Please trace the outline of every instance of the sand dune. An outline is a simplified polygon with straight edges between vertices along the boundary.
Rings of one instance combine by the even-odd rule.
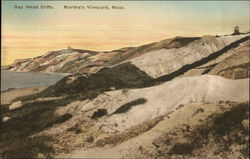
[[[249,99],[248,87],[249,83],[248,79],[234,80],[226,79],[218,76],[210,75],[203,75],[203,76],[179,78],[153,87],[138,89],[131,89],[126,92],[122,90],[110,91],[100,95],[91,101],[87,100],[80,103],[76,103],[78,109],[69,109],[74,107],[74,104],[61,108],[61,112],[76,114],[82,116],[81,112],[91,111],[90,113],[98,109],[107,109],[108,115],[111,115],[105,120],[98,124],[102,125],[102,129],[109,132],[124,131],[124,130],[148,120],[153,119],[159,116],[164,115],[173,111],[179,106],[197,102],[213,102],[226,101],[241,102]]]

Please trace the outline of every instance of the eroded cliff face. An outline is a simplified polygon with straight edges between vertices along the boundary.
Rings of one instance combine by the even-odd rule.
[[[98,62],[91,60],[91,57],[97,55],[97,52],[90,51],[86,50],[82,50],[70,49],[69,50],[65,50],[53,51],[47,53],[47,54],[37,57],[24,60],[17,60],[11,65],[7,66],[4,68],[5,70],[21,72],[55,72],[72,73],[72,71],[79,72],[80,69],[81,71],[81,67],[86,67],[90,65],[97,65],[98,67]],[[83,62],[84,60],[84,64],[82,66],[78,65]]]
[[[173,41],[173,39],[168,39],[162,41],[149,44],[138,47],[131,47],[123,48],[116,50],[105,52],[98,52],[86,50],[74,49],[70,49],[54,51],[49,52],[44,55],[32,58],[16,60],[13,64],[4,67],[4,69],[9,71],[32,72],[60,72],[64,73],[85,74],[89,74],[94,73],[104,67],[108,66],[112,66],[121,62],[129,58],[140,55],[151,50],[155,50],[166,47],[176,47],[167,45]]]
[[[138,57],[131,60],[129,60],[139,68],[144,71],[149,75],[154,78],[156,78],[172,73],[185,66],[191,65],[189,69],[199,66],[197,65],[192,66],[192,64],[198,61],[201,61],[200,65],[205,63],[212,59],[212,57],[203,63],[201,60],[206,58],[212,55],[226,47],[247,36],[245,35],[240,35],[238,36],[222,36],[217,38],[212,36],[205,36],[198,40],[196,40],[183,47],[179,48],[166,49],[164,48],[156,51],[148,52],[148,53]]]
[[[250,60],[250,54],[249,45],[249,41],[246,41],[236,48],[230,51],[234,53],[233,54],[217,64],[209,73],[209,74],[218,75],[227,78],[234,79],[249,78]]]
[[[248,78],[249,76],[249,60],[250,62],[249,53],[249,37],[246,37],[235,43],[238,45],[232,45],[232,44],[221,50],[212,54],[209,56],[184,67],[183,67],[177,71],[168,75],[166,75],[166,77],[173,78],[177,77],[198,76],[203,74],[207,74],[218,75],[227,78],[231,79],[235,79]]]
[[[211,36],[197,37],[178,37],[137,47],[132,47],[124,48],[107,52],[98,52],[86,50],[74,49],[61,50],[48,52],[47,54],[33,58],[17,60],[13,64],[4,67],[5,70],[23,72],[49,72],[81,74],[92,74],[104,67],[110,67],[125,62],[130,61],[140,69],[146,72],[150,77],[156,78],[173,72],[186,65],[191,64],[194,62],[202,59],[240,39],[244,38],[248,34],[242,34],[233,36],[232,35],[216,37]]]
[[[112,87],[116,89],[125,88],[135,88],[153,86],[173,79],[179,77],[192,76],[196,76],[207,73],[215,75],[219,75],[230,78],[243,78],[248,77],[248,62],[249,64],[248,52],[249,46],[248,41],[249,37],[247,33],[239,36],[225,36],[217,37],[207,36],[200,38],[177,38],[148,45],[141,48],[139,53],[134,50],[136,48],[127,48],[116,50],[112,53],[99,53],[88,51],[76,51],[69,50],[57,52],[52,52],[44,55],[41,57],[59,61],[61,57],[66,57],[70,59],[74,56],[81,54],[82,57],[92,59],[103,59],[104,55],[114,60],[115,52],[118,52],[123,55],[130,53],[130,59],[110,67],[104,67],[104,65],[95,66],[93,65],[85,67],[83,70],[89,70],[88,74],[84,73],[83,74],[79,73],[72,75],[66,77],[52,86],[51,86],[37,95],[45,97],[50,96],[57,96],[81,93],[88,94],[92,94],[96,96],[102,92],[108,90]],[[98,68],[95,73],[91,71],[95,68]],[[147,51],[157,48],[159,49],[156,51]],[[140,56],[134,57],[132,56],[141,54]],[[51,66],[47,68],[55,68],[55,66]],[[20,62],[27,62],[25,59]],[[66,67],[73,67],[72,64]],[[86,65],[86,60],[82,64]],[[110,63],[113,61],[106,60]],[[170,47],[168,48],[161,48],[163,47]],[[161,69],[156,69],[160,67]]]

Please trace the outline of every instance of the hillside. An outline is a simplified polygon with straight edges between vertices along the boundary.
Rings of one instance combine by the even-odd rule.
[[[226,78],[234,79],[249,78],[250,61],[249,60],[250,54],[250,50],[249,41],[242,43],[240,46],[231,51],[232,53],[233,51],[232,55],[226,58],[222,61],[218,63],[215,67],[208,72],[210,74],[219,75]]]
[[[33,58],[17,60],[12,64],[4,67],[4,70],[23,72],[57,72],[79,74],[89,74],[94,73],[104,67],[110,67],[120,63],[129,61],[136,65],[141,70],[146,72],[150,77],[156,78],[173,72],[186,65],[194,62],[208,56],[213,53],[220,50],[229,45],[249,35],[247,34],[243,34],[232,36],[232,35],[216,37],[212,36],[196,37],[192,38],[186,37],[178,37],[137,47],[130,47],[108,52],[98,52],[86,50],[73,49],[54,51],[48,52],[47,54]]]
[[[249,76],[249,55],[250,57],[249,50],[249,40],[244,42],[243,42],[236,46],[229,49],[223,53],[219,56],[213,59],[211,59],[205,63],[197,67],[191,69],[186,72],[181,76],[197,76],[203,74],[209,74],[218,75],[226,78],[233,79],[248,78]]]
[[[80,149],[68,154],[61,154],[56,157],[62,157],[77,158],[81,157],[92,158],[134,158],[138,159],[143,158],[156,158],[154,157],[162,158],[177,159],[181,158],[186,159],[190,159],[202,158],[206,159],[223,158],[235,158],[239,157],[244,158],[248,158],[249,151],[248,150],[248,138],[248,133],[249,127],[243,124],[248,118],[249,111],[247,102],[239,103],[224,102],[216,103],[204,103],[201,102],[197,103],[192,103],[180,108],[176,111],[170,114],[158,123],[146,122],[133,129],[129,132],[121,134],[117,137],[113,136],[113,138],[105,138],[111,140],[110,145],[103,148],[97,147],[91,149],[93,150]],[[149,130],[129,140],[119,143],[119,141],[135,134],[143,132],[150,126]]]
[[[240,36],[220,36],[222,37],[205,36],[200,39],[193,42],[186,46],[180,48],[168,49],[161,49],[156,51],[148,52],[148,53],[138,57],[131,60],[132,63],[152,77],[157,78],[174,72],[186,66],[189,66],[189,69],[199,66],[199,63],[198,65],[191,66],[196,62],[200,61],[200,65],[203,64],[202,59],[211,58],[207,60],[212,60],[214,56],[218,56],[215,54],[219,54],[223,53],[235,45],[236,45],[249,39],[250,38],[243,38],[247,35],[242,35]]]
[[[11,71],[58,72],[70,72],[74,74],[65,77],[52,86],[44,87],[9,90],[1,93],[1,121],[0,156],[12,158],[18,157],[23,158],[138,158],[166,158],[175,159],[202,158],[206,159],[223,158],[246,158],[249,154],[249,68],[249,34],[239,34],[241,35],[207,36],[191,38],[178,37],[138,47],[130,47],[108,52],[97,52],[85,50],[70,49],[50,52],[42,56],[30,59],[19,60],[3,69]]]
[[[200,120],[207,122],[206,118],[211,118],[211,114],[224,113],[232,105],[249,100],[249,94],[248,90],[249,86],[248,79],[232,80],[212,75],[205,75],[194,77],[184,77],[167,82],[151,87],[132,89],[127,89],[111,90],[103,92],[91,97],[82,95],[81,98],[75,98],[64,96],[49,98],[35,98],[28,100],[22,100],[22,106],[16,109],[10,110],[3,110],[3,116],[11,118],[8,121],[4,122],[2,136],[1,147],[5,147],[0,152],[4,156],[12,157],[18,154],[27,157],[37,156],[39,153],[48,156],[54,155],[67,156],[66,151],[70,157],[97,157],[105,152],[106,146],[111,146],[111,151],[120,157],[128,157],[140,155],[147,155],[158,153],[158,151],[148,151],[149,154],[144,154],[138,153],[137,149],[131,150],[129,150],[131,145],[137,145],[138,149],[148,149],[156,139],[167,140],[168,137],[161,136],[169,131],[167,126],[171,126],[174,131],[179,129],[175,129],[176,124],[187,121],[193,133],[200,133],[193,130],[192,124],[197,124],[206,129],[202,123],[198,124]],[[204,114],[204,112],[209,114],[205,116],[200,116],[196,119],[197,116],[192,114]],[[169,122],[169,119],[177,121],[178,116],[180,117],[177,123]],[[187,112],[191,114],[188,120],[185,119]],[[180,114],[172,119],[172,114]],[[185,136],[186,133],[182,132],[179,136]],[[161,129],[159,134],[154,130]],[[236,121],[240,123],[244,118],[240,119]],[[105,157],[111,157],[108,152]],[[239,131],[245,131],[241,127]],[[29,150],[25,148],[32,146]],[[191,105],[196,105],[193,109]],[[149,140],[144,140],[150,136]],[[178,143],[174,139],[172,142]],[[125,148],[120,151],[125,144]],[[95,149],[101,149],[100,152]],[[178,154],[179,149],[175,151]],[[132,142],[140,143],[139,145]],[[200,150],[196,153],[200,154]],[[192,140],[192,135],[189,139]],[[183,112],[179,110],[186,110]],[[91,153],[93,151],[98,153]],[[244,154],[241,153],[237,156]]]

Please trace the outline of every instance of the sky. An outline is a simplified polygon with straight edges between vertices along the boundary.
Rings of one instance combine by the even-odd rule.
[[[124,47],[138,46],[149,43],[177,36],[191,36],[218,35],[229,34],[233,32],[234,26],[239,26],[241,31],[249,31],[249,20],[250,6],[248,1],[194,1],[190,2],[186,1],[46,1],[2,1],[2,32],[1,65],[7,65],[12,63],[17,59],[21,59],[33,57],[41,55],[53,50],[65,49],[69,46],[80,49],[85,49],[99,51],[106,51],[118,49]],[[109,6],[110,10],[67,9],[64,9],[64,5],[99,6]],[[51,5],[55,9],[26,9],[25,5],[39,5]],[[125,9],[111,9],[112,6],[123,6]],[[23,9],[15,9],[14,5],[23,6]]]

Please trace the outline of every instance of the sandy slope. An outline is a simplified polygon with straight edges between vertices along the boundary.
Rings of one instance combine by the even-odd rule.
[[[223,36],[216,38],[212,36],[205,36],[200,39],[195,41],[191,43],[186,46],[179,48],[166,49],[164,48],[156,51],[152,51],[135,58],[131,60],[129,60],[139,68],[144,71],[150,76],[155,78],[168,74],[177,70],[183,66],[194,62],[206,57],[211,54],[221,49],[235,41],[236,41],[248,35],[239,35],[237,36]]]
[[[142,89],[137,89],[131,90],[128,95],[120,95],[119,91],[115,92],[111,92],[110,96],[116,97],[116,99],[120,101],[116,103],[111,102],[103,104],[99,103],[99,108],[107,108],[110,114],[120,106],[124,104],[140,98],[147,100],[145,104],[141,104],[133,106],[127,113],[117,114],[113,115],[106,120],[103,124],[103,129],[107,131],[115,130],[120,131],[124,130],[132,126],[140,123],[146,120],[152,119],[158,116],[163,115],[175,110],[180,104],[186,104],[194,102],[208,102],[229,101],[233,101],[238,102],[248,100],[249,95],[248,90],[248,79],[233,81],[234,80],[229,80],[215,76],[204,75],[204,76],[189,78],[182,78],[165,83],[154,87]]]
[[[213,68],[209,73],[209,74],[218,75],[222,76],[222,77],[234,79],[245,78],[249,77],[249,69],[250,57],[249,59],[250,54],[249,45],[249,41],[247,41],[243,43],[238,47],[231,51],[234,53],[229,57],[226,58]]]
[[[249,100],[249,79],[232,80],[213,75],[204,75],[195,77],[185,77],[176,79],[151,87],[136,89],[130,89],[114,90],[103,93],[93,99],[81,100],[74,101],[65,106],[56,105],[55,114],[62,116],[66,114],[73,115],[68,120],[55,124],[48,128],[43,129],[42,134],[52,136],[58,139],[58,143],[49,143],[54,146],[54,149],[59,150],[56,146],[60,145],[62,150],[67,150],[67,145],[70,141],[70,150],[81,149],[66,155],[61,153],[59,157],[87,157],[104,158],[128,156],[130,155],[134,156],[138,155],[142,146],[145,151],[154,150],[151,143],[166,132],[173,130],[177,127],[182,127],[187,121],[191,127],[198,124],[199,119],[203,120],[210,115],[218,112],[222,107],[217,104],[221,101],[241,102]],[[125,131],[133,126],[137,127],[141,123],[157,117],[171,113],[171,114],[161,122],[149,131],[137,137],[128,138],[122,143],[114,147],[95,148],[87,150],[83,145],[88,145],[85,139],[87,135],[92,134],[95,138],[95,142],[100,141],[106,135],[111,135],[118,136]],[[107,109],[107,114],[97,119],[90,119],[98,109]],[[48,114],[51,118],[52,112],[38,118],[34,117],[30,119],[39,119],[42,124]],[[79,134],[68,130],[77,125],[81,130]],[[197,116],[200,118],[192,118],[193,114],[197,114],[197,110],[201,108],[205,112]],[[24,116],[19,119],[25,118],[25,122],[34,122]],[[42,102],[38,107],[44,105]],[[53,101],[49,106],[53,106]],[[96,134],[100,132],[104,134]],[[13,119],[8,122],[13,122]],[[86,122],[88,127],[86,129]],[[92,131],[94,129],[97,131]],[[96,143],[91,143],[93,145]]]
[[[108,115],[109,115],[104,121],[100,121],[97,125],[101,126],[103,131],[111,132],[124,131],[124,130],[148,120],[168,113],[175,110],[179,105],[183,104],[183,105],[196,102],[209,102],[230,101],[239,102],[248,100],[249,96],[248,89],[249,83],[248,79],[234,80],[226,79],[218,76],[210,75],[204,75],[197,77],[188,77],[176,79],[156,86],[140,89],[131,89],[127,91],[122,90],[110,91],[100,95],[93,100],[87,100],[74,102],[65,107],[59,108],[58,110],[59,114],[69,113],[73,114],[73,118],[63,124],[69,126],[80,121],[84,114],[91,116],[92,113],[98,109],[107,109]],[[119,112],[118,110],[125,105],[130,107]]]
[[[150,130],[134,138],[128,140],[118,145],[114,146],[108,146],[101,148],[95,148],[90,150],[86,150],[80,149],[73,152],[69,154],[62,154],[56,157],[82,158],[147,158],[156,157],[157,153],[157,145],[161,147],[158,148],[163,148],[163,146],[172,147],[176,144],[188,142],[185,136],[187,132],[193,131],[198,127],[205,124],[211,117],[211,115],[218,115],[231,110],[237,105],[235,104],[225,103],[206,103],[194,103],[186,105],[169,115],[165,119],[161,121],[154,127]],[[221,158],[220,154],[215,155],[214,153],[216,148],[204,146],[202,151],[197,150],[193,150],[193,152],[197,157],[174,155],[170,157],[177,158],[183,157],[186,158]],[[239,153],[239,146],[232,147],[234,150],[227,154],[230,158],[234,158],[243,155]],[[176,134],[172,136],[176,138],[172,143],[174,145],[169,145],[162,143],[168,138],[165,136],[169,134]],[[217,146],[216,143],[211,142],[211,146]],[[202,153],[200,154],[195,154],[197,151]],[[200,112],[197,110],[202,110]]]
[[[239,44],[239,46],[232,48],[221,55],[215,59],[208,62],[207,63],[200,66],[192,69],[186,72],[181,76],[196,76],[200,75],[205,72],[209,73],[207,74],[219,75],[223,77],[233,79],[248,78],[248,66],[250,61],[249,56],[249,40]]]

